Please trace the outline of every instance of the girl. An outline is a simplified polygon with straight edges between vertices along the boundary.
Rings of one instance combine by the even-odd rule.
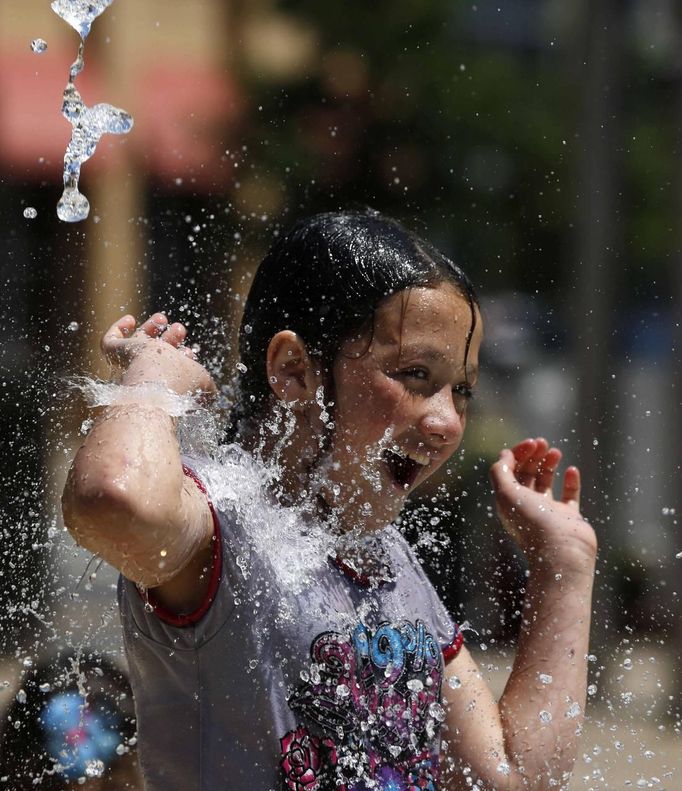
[[[491,472],[498,514],[525,553],[530,569],[520,641],[511,676],[499,703],[494,700],[454,625],[400,533],[392,525],[409,494],[451,457],[463,438],[482,336],[480,309],[470,281],[456,265],[394,221],[371,213],[331,213],[305,220],[277,240],[255,276],[241,324],[239,377],[229,443],[206,458],[181,458],[175,423],[184,397],[207,397],[216,390],[208,374],[185,346],[186,328],[157,313],[137,328],[133,316],[123,316],[102,338],[103,352],[124,369],[117,394],[100,414],[72,466],[63,497],[65,522],[77,541],[121,570],[120,606],[136,701],[142,764],[149,790],[236,788],[314,791],[325,789],[537,789],[566,786],[575,758],[584,702],[591,593],[596,550],[595,534],[579,513],[579,470],[568,467],[555,499],[551,488],[561,453],[539,437],[502,450]]]

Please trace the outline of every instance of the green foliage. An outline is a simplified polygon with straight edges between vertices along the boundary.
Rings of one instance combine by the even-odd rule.
[[[261,108],[248,137],[266,142],[255,152],[255,169],[284,186],[282,205],[290,212],[366,204],[401,217],[465,263],[483,287],[519,287],[551,294],[564,286],[576,257],[573,230],[579,210],[579,158],[585,141],[579,136],[582,86],[572,78],[570,47],[526,49],[476,41],[467,31],[468,4],[418,0],[396,3],[320,3],[309,0],[286,0],[277,8],[317,30],[319,49],[314,67],[283,85],[254,79],[249,86],[253,103]],[[672,164],[660,107],[648,106],[649,118],[636,118],[633,139],[622,152],[622,178],[629,188],[621,209],[627,216],[634,268],[660,260],[670,243],[666,180]],[[626,138],[632,102],[623,107],[622,130]]]

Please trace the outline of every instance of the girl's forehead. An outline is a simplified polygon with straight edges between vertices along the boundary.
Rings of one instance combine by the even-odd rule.
[[[432,341],[438,338],[447,345],[465,343],[472,324],[471,308],[467,299],[450,283],[443,283],[433,287],[416,287],[402,291],[389,297],[380,304],[376,311],[374,325],[374,337],[379,343],[404,345],[409,341]]]

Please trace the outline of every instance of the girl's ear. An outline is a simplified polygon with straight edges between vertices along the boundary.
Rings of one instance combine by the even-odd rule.
[[[302,338],[290,330],[283,330],[274,335],[269,344],[266,355],[266,367],[269,384],[277,398],[295,407],[315,400],[316,392],[322,381],[321,374],[309,356]]]

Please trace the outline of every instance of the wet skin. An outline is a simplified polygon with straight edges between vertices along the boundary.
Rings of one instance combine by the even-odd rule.
[[[346,529],[359,526],[371,529],[384,525],[397,517],[408,495],[449,459],[461,443],[466,424],[467,405],[477,379],[479,351],[482,338],[482,323],[478,311],[465,367],[465,348],[473,322],[469,302],[449,283],[434,287],[421,287],[403,291],[384,300],[375,313],[373,325],[360,336],[346,341],[337,356],[333,370],[334,393],[332,414],[335,425],[326,472],[328,482],[324,488],[325,499],[332,505],[342,505],[342,521]],[[387,449],[392,449],[405,460],[397,466],[387,461]]]

